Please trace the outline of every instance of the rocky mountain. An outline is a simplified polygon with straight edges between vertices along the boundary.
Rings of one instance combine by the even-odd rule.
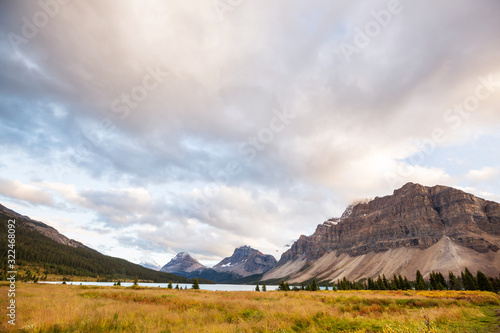
[[[205,266],[185,252],[180,252],[172,259],[168,263],[162,267],[160,271],[165,272],[183,275],[200,269],[206,268]]]
[[[212,268],[206,267],[187,253],[183,252],[177,254],[171,261],[161,268],[161,272],[168,272],[191,278],[197,277],[198,278],[212,280],[216,282],[230,282],[245,277],[258,274],[263,274],[275,266],[277,262],[273,256],[269,255],[265,255],[261,252],[248,246],[243,246],[236,249],[231,257],[227,257]]]
[[[245,277],[257,274],[262,274],[270,270],[276,265],[277,261],[272,255],[265,255],[261,252],[248,246],[243,246],[236,249],[232,255],[232,256],[224,258],[224,259],[212,268],[215,270],[221,272],[225,272],[237,274],[241,277]]]
[[[345,277],[356,280],[383,274],[390,276],[395,273],[413,277],[418,268],[425,276],[432,271],[439,271],[446,274],[450,271],[458,273],[466,267],[473,271],[480,270],[489,275],[494,276],[500,274],[500,204],[475,197],[460,190],[444,186],[426,187],[418,184],[408,183],[392,195],[357,204],[350,208],[338,219],[331,219],[319,225],[311,236],[301,236],[282,256],[276,267],[264,275],[263,280],[281,278],[286,278],[292,282],[299,282],[315,277],[321,280],[335,280]]]
[[[159,271],[161,268],[161,266],[159,265],[153,260],[154,261],[143,261],[138,264],[141,266],[152,270]]]

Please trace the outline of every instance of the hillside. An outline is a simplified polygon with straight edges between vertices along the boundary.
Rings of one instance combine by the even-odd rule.
[[[6,235],[8,219],[16,219],[16,261],[19,266],[33,266],[43,268],[48,274],[81,276],[105,279],[132,279],[137,277],[142,280],[147,280],[155,282],[188,282],[187,278],[172,274],[154,271],[132,263],[126,260],[104,255],[76,241],[69,239],[53,228],[41,222],[32,220],[28,216],[23,216],[5,207],[0,204],[0,226],[2,235]],[[1,258],[1,269],[0,274],[4,276],[7,265],[7,248],[6,237],[0,238]]]
[[[282,256],[276,267],[264,275],[263,280],[285,278],[292,282],[305,281],[313,277],[323,280],[333,281],[345,277],[351,280],[395,274],[414,276],[416,269],[420,270],[426,278],[431,271],[447,274],[449,270],[458,274],[467,267],[473,271],[480,270],[491,276],[500,274],[500,204],[482,199],[459,190],[443,186],[427,187],[417,184],[409,183],[391,195],[358,204],[347,209],[341,218],[329,220],[319,225],[312,236],[302,236]]]

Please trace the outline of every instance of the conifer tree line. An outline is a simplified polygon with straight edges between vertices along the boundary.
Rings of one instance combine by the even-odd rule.
[[[488,277],[482,271],[477,271],[475,276],[466,268],[458,277],[450,271],[447,278],[440,272],[430,272],[429,281],[425,281],[420,271],[417,270],[414,281],[409,281],[406,276],[398,275],[394,274],[389,280],[385,275],[379,276],[375,279],[369,278],[365,280],[357,281],[350,281],[346,278],[340,279],[330,287],[326,284],[319,285],[314,278],[311,284],[291,287],[288,283],[282,280],[278,286],[278,290],[283,291],[297,291],[301,290],[314,291],[321,289],[332,290],[427,290],[463,290],[500,292],[500,277]]]

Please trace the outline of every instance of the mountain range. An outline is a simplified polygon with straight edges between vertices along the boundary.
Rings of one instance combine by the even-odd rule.
[[[0,205],[1,227],[7,229],[7,219],[14,218],[18,221],[19,262],[26,264],[36,262],[55,269],[61,274],[85,275],[114,277],[139,275],[148,280],[181,282],[193,277],[220,282],[247,283],[261,281],[275,281],[283,279],[291,283],[303,282],[315,278],[320,281],[334,281],[344,278],[355,280],[383,275],[400,274],[412,278],[419,269],[426,278],[433,271],[446,274],[450,271],[458,274],[467,267],[472,271],[480,270],[488,275],[493,276],[500,274],[500,204],[479,198],[471,194],[446,186],[427,187],[418,184],[408,183],[391,195],[357,203],[348,207],[340,218],[332,218],[318,225],[315,232],[309,236],[301,235],[281,257],[279,261],[274,258],[248,246],[236,248],[233,254],[212,267],[205,266],[185,252],[179,253],[158,272],[159,266],[155,263],[141,263],[145,268],[122,259],[105,256],[74,240],[69,239],[50,226],[14,212]],[[0,247],[7,248],[3,238]]]
[[[277,262],[275,258],[271,255],[266,255],[259,251],[248,246],[243,246],[234,250],[234,253],[229,257],[225,258],[212,268],[207,267],[203,265],[197,260],[191,257],[188,253],[184,252],[178,253],[171,261],[161,268],[161,271],[176,274],[190,278],[194,277],[208,279],[218,282],[227,282],[236,280],[253,275],[261,275],[273,268]]]
[[[450,271],[458,274],[467,267],[472,271],[480,270],[491,276],[500,274],[500,204],[482,199],[454,188],[443,186],[426,187],[418,184],[408,183],[391,195],[360,203],[348,208],[341,218],[329,220],[317,226],[316,231],[310,236],[302,235],[281,257],[277,265],[263,276],[263,281],[284,278],[290,282],[301,282],[315,277],[319,280],[335,281],[344,277],[350,280],[355,280],[382,275],[402,274],[413,278],[417,269],[427,278],[432,271],[446,274]]]

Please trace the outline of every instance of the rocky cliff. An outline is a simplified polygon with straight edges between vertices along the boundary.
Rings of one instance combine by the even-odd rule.
[[[500,204],[478,198],[471,194],[445,186],[426,187],[418,184],[408,183],[392,195],[357,204],[350,208],[338,219],[332,219],[318,226],[314,234],[309,237],[302,235],[281,258],[276,268],[265,275],[264,279],[287,277],[292,281],[305,280],[314,276],[321,278],[334,280],[345,276],[351,279],[359,279],[365,277],[375,277],[379,274],[391,275],[397,273],[413,276],[416,269],[424,270],[424,274],[434,270],[446,273],[450,270],[458,272],[465,267],[472,269],[479,269],[491,275],[500,274]]]
[[[232,256],[224,258],[224,259],[212,268],[215,270],[221,272],[227,272],[236,274],[242,277],[258,274],[261,274],[267,272],[275,266],[277,262],[275,258],[271,255],[266,255],[259,251],[248,246],[243,246],[236,249],[232,255]]]

